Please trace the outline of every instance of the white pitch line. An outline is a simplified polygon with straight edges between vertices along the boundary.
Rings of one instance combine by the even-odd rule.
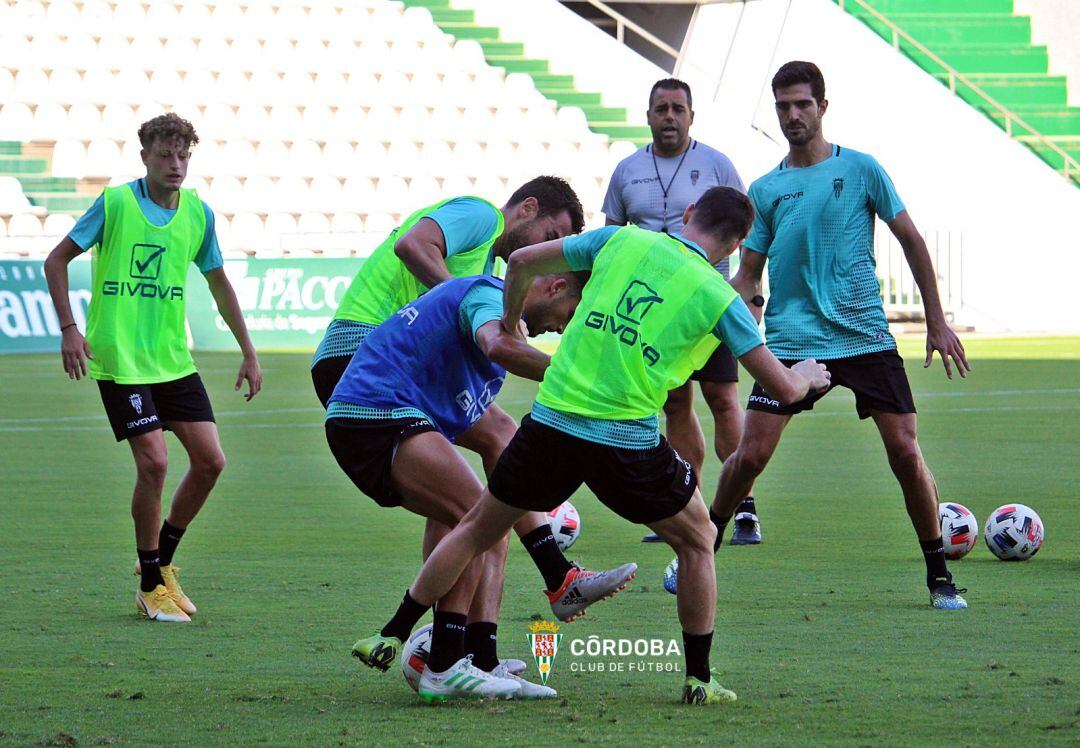
[[[956,408],[949,408],[919,412],[921,417],[971,413],[983,413],[1029,411],[1052,411],[1063,412],[1080,411],[1080,407],[1074,406],[1046,405],[1041,406],[1028,405],[1024,406],[1011,406]],[[225,430],[230,431],[240,429],[286,428],[322,427],[322,420],[315,422],[304,421],[300,422],[262,424],[244,423],[229,423]],[[0,426],[0,433],[15,433],[57,431],[57,429],[47,426]],[[845,409],[832,411],[809,411],[809,417],[820,417],[855,416],[854,412]],[[97,431],[102,429],[106,419],[102,417],[91,417],[101,421],[102,425],[86,426],[65,426],[62,431]],[[290,412],[312,409],[285,409],[280,411],[263,410],[259,413]]]

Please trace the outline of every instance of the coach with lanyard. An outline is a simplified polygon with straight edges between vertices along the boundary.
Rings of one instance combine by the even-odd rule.
[[[682,232],[684,210],[709,189],[718,186],[729,186],[745,193],[745,187],[731,160],[724,154],[690,137],[689,130],[694,118],[690,86],[681,80],[670,78],[657,81],[651,89],[647,117],[654,141],[621,161],[612,174],[602,209],[609,225],[633,225],[653,231],[675,234]],[[667,423],[667,436],[674,449],[692,464],[700,480],[706,449],[704,433],[693,409],[693,379],[698,381],[715,423],[715,452],[722,463],[737,446],[741,435],[743,413],[737,390],[738,364],[728,347],[722,344],[701,369],[695,372],[685,384],[671,391],[664,407]],[[754,544],[760,542],[760,529],[753,497],[747,497],[736,513],[732,544]],[[729,280],[729,263],[727,257],[715,266]],[[644,537],[644,542],[658,542],[658,535]]]

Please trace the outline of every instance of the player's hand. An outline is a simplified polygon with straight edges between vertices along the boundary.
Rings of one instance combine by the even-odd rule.
[[[823,391],[829,387],[831,382],[831,374],[823,363],[819,363],[813,359],[807,359],[797,363],[791,367],[793,371],[799,374],[810,381],[809,393],[815,393]]]
[[[246,401],[250,401],[261,390],[262,382],[262,375],[261,368],[256,355],[253,353],[244,356],[234,388],[235,391],[239,391],[245,378],[248,382],[248,391],[244,396]]]
[[[953,379],[953,363],[962,379],[966,377],[966,373],[971,371],[971,367],[966,358],[965,349],[958,337],[946,323],[933,327],[928,327],[926,347],[926,358],[924,362],[924,368],[928,368],[932,362],[935,350],[940,356],[948,378]]]
[[[524,341],[527,341],[529,334],[529,329],[525,323],[524,319],[520,319],[518,324],[516,333],[519,338]]]
[[[72,326],[65,329],[62,334],[61,351],[64,369],[71,380],[78,380],[88,375],[86,361],[93,358],[86,339],[76,326]]]

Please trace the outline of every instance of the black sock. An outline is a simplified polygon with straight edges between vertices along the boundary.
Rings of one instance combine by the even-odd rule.
[[[160,564],[163,566],[171,565],[177,547],[187,528],[180,528],[176,527],[165,520],[160,531],[159,538]]]
[[[390,636],[395,637],[404,642],[409,636],[419,620],[428,610],[428,606],[424,606],[416,602],[410,595],[408,590],[406,590],[403,600],[393,617],[383,628],[380,633],[383,636]]]
[[[927,585],[932,588],[939,579],[952,580],[946,566],[943,544],[943,538],[940,537],[934,540],[919,542],[923,553],[927,571]]]
[[[137,553],[140,564],[140,587],[143,592],[149,592],[155,589],[159,585],[163,585],[164,583],[160,570],[160,557],[158,549],[148,550],[137,549]]]
[[[684,651],[687,675],[706,683],[710,681],[709,657],[712,643],[713,633],[698,635],[689,634],[683,631]]]
[[[736,512],[737,514],[746,512],[757,515],[755,501],[753,496],[747,496],[740,504]]]
[[[444,672],[465,656],[465,638],[467,615],[457,613],[443,613],[436,610],[434,616],[428,666],[433,672],[439,673]]]
[[[559,548],[550,527],[545,524],[528,533],[520,539],[544,579],[547,590],[554,591],[559,589],[572,567]]]
[[[490,622],[476,622],[467,624],[465,630],[464,647],[465,654],[473,654],[473,664],[480,669],[489,672],[495,669],[499,663],[497,652],[497,624]]]
[[[724,519],[720,518],[710,507],[709,514],[710,519],[716,528],[717,532],[716,538],[714,542],[714,553],[718,550],[722,544],[724,532],[731,518]]]

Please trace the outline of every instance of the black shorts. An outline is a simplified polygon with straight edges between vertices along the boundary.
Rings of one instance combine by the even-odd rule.
[[[695,381],[720,382],[738,382],[738,362],[728,347],[721,343],[703,366],[692,374],[690,379]]]
[[[324,358],[313,365],[311,371],[311,376],[316,394],[325,409],[334,390],[348,367],[352,357],[352,355]]]
[[[119,384],[110,380],[98,380],[99,391],[111,426],[117,441],[123,441],[131,437],[159,429],[168,429],[169,421],[190,422],[215,422],[214,414],[204,386],[197,372],[185,377],[167,382],[151,384]]]
[[[400,506],[402,498],[392,486],[391,467],[398,447],[404,439],[417,434],[438,430],[429,420],[414,418],[377,420],[346,418],[331,418],[326,421],[325,428],[328,444],[340,467],[360,491],[384,507]]]
[[[872,411],[901,414],[915,413],[916,409],[902,359],[895,349],[845,358],[819,361],[826,365],[831,374],[831,384],[828,390],[810,395],[798,402],[785,405],[771,398],[759,384],[755,383],[746,409],[782,415],[793,415],[806,410],[812,410],[815,402],[823,397],[836,386],[842,386],[854,391],[857,412],[860,419],[868,418]],[[784,365],[790,367],[798,362],[794,360],[781,360]]]
[[[565,501],[584,483],[591,489],[600,501],[617,514],[633,523],[650,523],[673,516],[686,506],[694,494],[696,482],[692,467],[675,452],[662,436],[657,447],[639,450],[612,447],[581,439],[533,420],[531,415],[525,415],[518,431],[502,454],[489,480],[489,490],[500,501],[514,507],[530,511],[550,511]]]

